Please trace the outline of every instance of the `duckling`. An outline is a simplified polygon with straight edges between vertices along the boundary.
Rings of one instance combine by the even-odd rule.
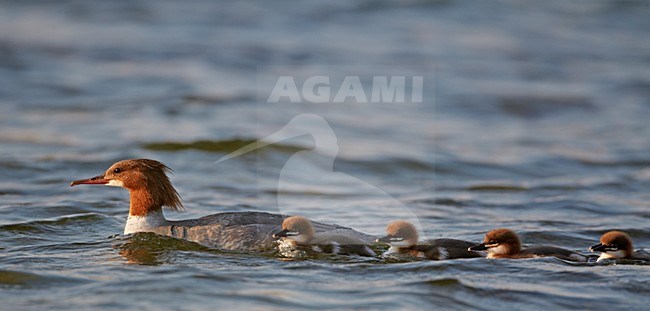
[[[289,240],[296,246],[310,246],[314,251],[326,253],[349,255],[357,255],[373,257],[376,256],[375,252],[371,249],[361,240],[349,236],[330,234],[320,234],[316,235],[312,223],[307,219],[300,216],[293,216],[285,219],[282,223],[282,230],[273,235],[274,238],[285,238]]]
[[[438,260],[481,257],[483,256],[479,253],[468,251],[468,247],[473,246],[472,242],[454,239],[435,239],[424,242],[418,242],[419,236],[416,228],[411,223],[401,220],[391,222],[386,229],[387,235],[376,241],[390,245],[389,250],[382,255],[397,253],[432,260]]]
[[[471,246],[468,250],[473,251],[483,251],[487,250],[488,253],[487,258],[509,258],[516,259],[523,258],[554,257],[570,261],[587,262],[587,257],[578,253],[568,250],[556,247],[548,246],[539,246],[522,249],[521,243],[517,234],[512,230],[503,228],[499,228],[489,231],[485,236],[484,243]]]
[[[620,231],[609,231],[602,235],[600,239],[600,243],[592,246],[588,249],[592,252],[601,252],[601,256],[596,260],[599,261],[606,259],[621,259],[644,260],[650,260],[650,255],[636,252],[634,250],[632,241],[628,234]]]

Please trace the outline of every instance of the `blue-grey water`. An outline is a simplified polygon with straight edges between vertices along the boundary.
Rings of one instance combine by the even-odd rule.
[[[92,186],[69,188],[69,181],[97,175],[117,160],[139,157],[158,159],[176,170],[171,179],[183,198],[187,212],[165,214],[172,219],[192,218],[223,211],[256,211],[301,213],[319,221],[340,223],[377,236],[403,210],[412,211],[430,237],[454,237],[479,242],[487,230],[504,226],[518,231],[526,244],[551,244],[586,253],[603,232],[614,228],[628,232],[639,249],[650,249],[650,5],[645,1],[272,1],[137,1],[2,1],[0,13],[0,309],[141,309],[145,310],[338,308],[345,309],[645,309],[650,302],[650,266],[637,264],[573,264],[552,258],[513,260],[396,261],[339,256],[319,256],[302,260],[282,260],[272,252],[261,254],[226,252],[151,234],[121,235],[129,207],[126,190]],[[425,75],[423,103],[267,103],[269,85],[259,82],[282,74],[343,76],[358,71]],[[300,137],[269,146],[251,154],[216,163],[222,156],[273,133],[301,114],[315,122],[291,129]],[[312,149],[324,140],[330,148],[323,154]]]

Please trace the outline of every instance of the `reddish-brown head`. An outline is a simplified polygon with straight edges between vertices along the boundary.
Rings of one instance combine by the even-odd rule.
[[[377,239],[377,242],[381,242],[397,247],[410,247],[416,245],[418,242],[419,236],[416,227],[410,223],[406,221],[400,220],[390,222],[386,229],[386,236],[381,238]]]
[[[619,231],[609,231],[601,236],[600,240],[600,244],[594,245],[590,247],[590,250],[594,252],[602,252],[601,258],[627,258],[631,257],[634,251],[633,246],[631,238],[626,233]]]
[[[282,231],[275,233],[273,237],[280,238],[288,238],[295,241],[299,243],[307,243],[313,238],[315,233],[312,225],[310,221],[304,217],[298,216],[292,216],[285,219],[282,224]]]
[[[172,185],[167,175],[172,170],[159,161],[147,159],[131,159],[117,162],[110,167],[104,174],[90,178],[71,182],[71,186],[83,184],[98,184],[121,187],[127,189],[131,194],[131,207],[130,214],[141,216],[150,211],[159,209],[164,206],[168,207],[173,210],[182,210],[183,208],[180,196]]]
[[[471,251],[482,251],[486,250],[488,253],[488,257],[505,257],[514,256],[521,251],[521,243],[519,238],[515,232],[509,229],[503,228],[499,228],[490,231],[485,235],[483,243],[472,246],[468,249]]]

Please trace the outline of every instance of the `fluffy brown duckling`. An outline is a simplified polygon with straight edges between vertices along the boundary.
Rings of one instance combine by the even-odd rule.
[[[369,248],[367,244],[356,238],[338,234],[316,234],[310,220],[300,216],[293,216],[285,219],[282,223],[282,230],[274,234],[273,237],[278,238],[284,238],[290,240],[297,246],[311,246],[312,250],[320,252],[347,255],[376,256],[375,252]]]
[[[621,259],[644,260],[650,260],[650,255],[636,252],[635,253],[632,241],[628,234],[620,231],[609,231],[602,235],[600,239],[600,243],[592,246],[588,249],[592,252],[601,252],[601,256],[596,260],[599,261],[606,259]]]
[[[415,257],[424,258],[432,260],[438,260],[483,257],[480,253],[468,251],[468,247],[472,246],[473,242],[453,239],[435,239],[423,242],[419,242],[419,235],[416,228],[409,222],[398,220],[390,223],[386,229],[386,236],[379,239],[376,241],[390,245],[389,249],[384,255],[395,253],[409,255]]]
[[[488,251],[487,258],[510,258],[514,259],[525,258],[550,257],[554,257],[566,260],[573,261],[586,262],[588,257],[575,252],[561,248],[550,246],[538,246],[522,249],[520,238],[515,232],[509,229],[500,228],[489,231],[486,235],[483,243],[469,247],[469,251]]]

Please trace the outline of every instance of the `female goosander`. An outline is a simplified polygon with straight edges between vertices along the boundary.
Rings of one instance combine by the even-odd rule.
[[[161,208],[164,206],[176,211],[182,210],[183,206],[179,195],[172,185],[166,173],[171,172],[170,168],[158,161],[147,159],[133,159],[120,161],[112,165],[104,174],[91,178],[74,181],[70,185],[93,184],[122,187],[128,190],[130,194],[130,205],[129,214],[123,234],[129,234],[139,232],[153,232],[159,234],[188,240],[211,247],[229,250],[252,251],[259,251],[272,249],[274,240],[272,235],[282,223],[286,216],[261,212],[229,212],[210,215],[195,219],[172,221],[165,219]],[[330,234],[341,234],[357,238],[363,241],[373,241],[374,237],[342,226],[315,223],[316,230]]]
[[[408,222],[401,220],[390,222],[386,229],[387,235],[377,240],[377,242],[381,242],[390,245],[389,250],[382,255],[396,253],[410,255],[410,256],[424,258],[432,260],[438,260],[483,257],[480,253],[468,251],[468,248],[474,244],[467,241],[452,239],[435,239],[424,242],[418,242],[419,236],[415,226]]]
[[[285,238],[291,240],[295,246],[312,246],[313,250],[321,252],[337,254],[350,255],[354,254],[364,256],[376,256],[375,252],[367,246],[364,241],[349,236],[329,234],[315,234],[312,223],[306,218],[298,216],[292,216],[284,220],[281,227],[283,229],[272,236],[278,238]]]
[[[587,262],[587,257],[578,253],[568,250],[556,247],[548,246],[539,246],[522,249],[520,240],[516,233],[509,229],[501,228],[489,231],[485,236],[484,243],[479,244],[469,247],[469,251],[483,251],[487,250],[488,254],[487,258],[510,258],[514,259],[523,258],[551,257],[555,257],[566,260],[572,261]]]
[[[592,252],[601,252],[601,256],[596,260],[599,261],[606,259],[621,259],[644,260],[650,260],[650,255],[634,252],[634,250],[631,238],[626,233],[619,231],[609,231],[601,236],[599,244],[593,245],[588,249]]]

